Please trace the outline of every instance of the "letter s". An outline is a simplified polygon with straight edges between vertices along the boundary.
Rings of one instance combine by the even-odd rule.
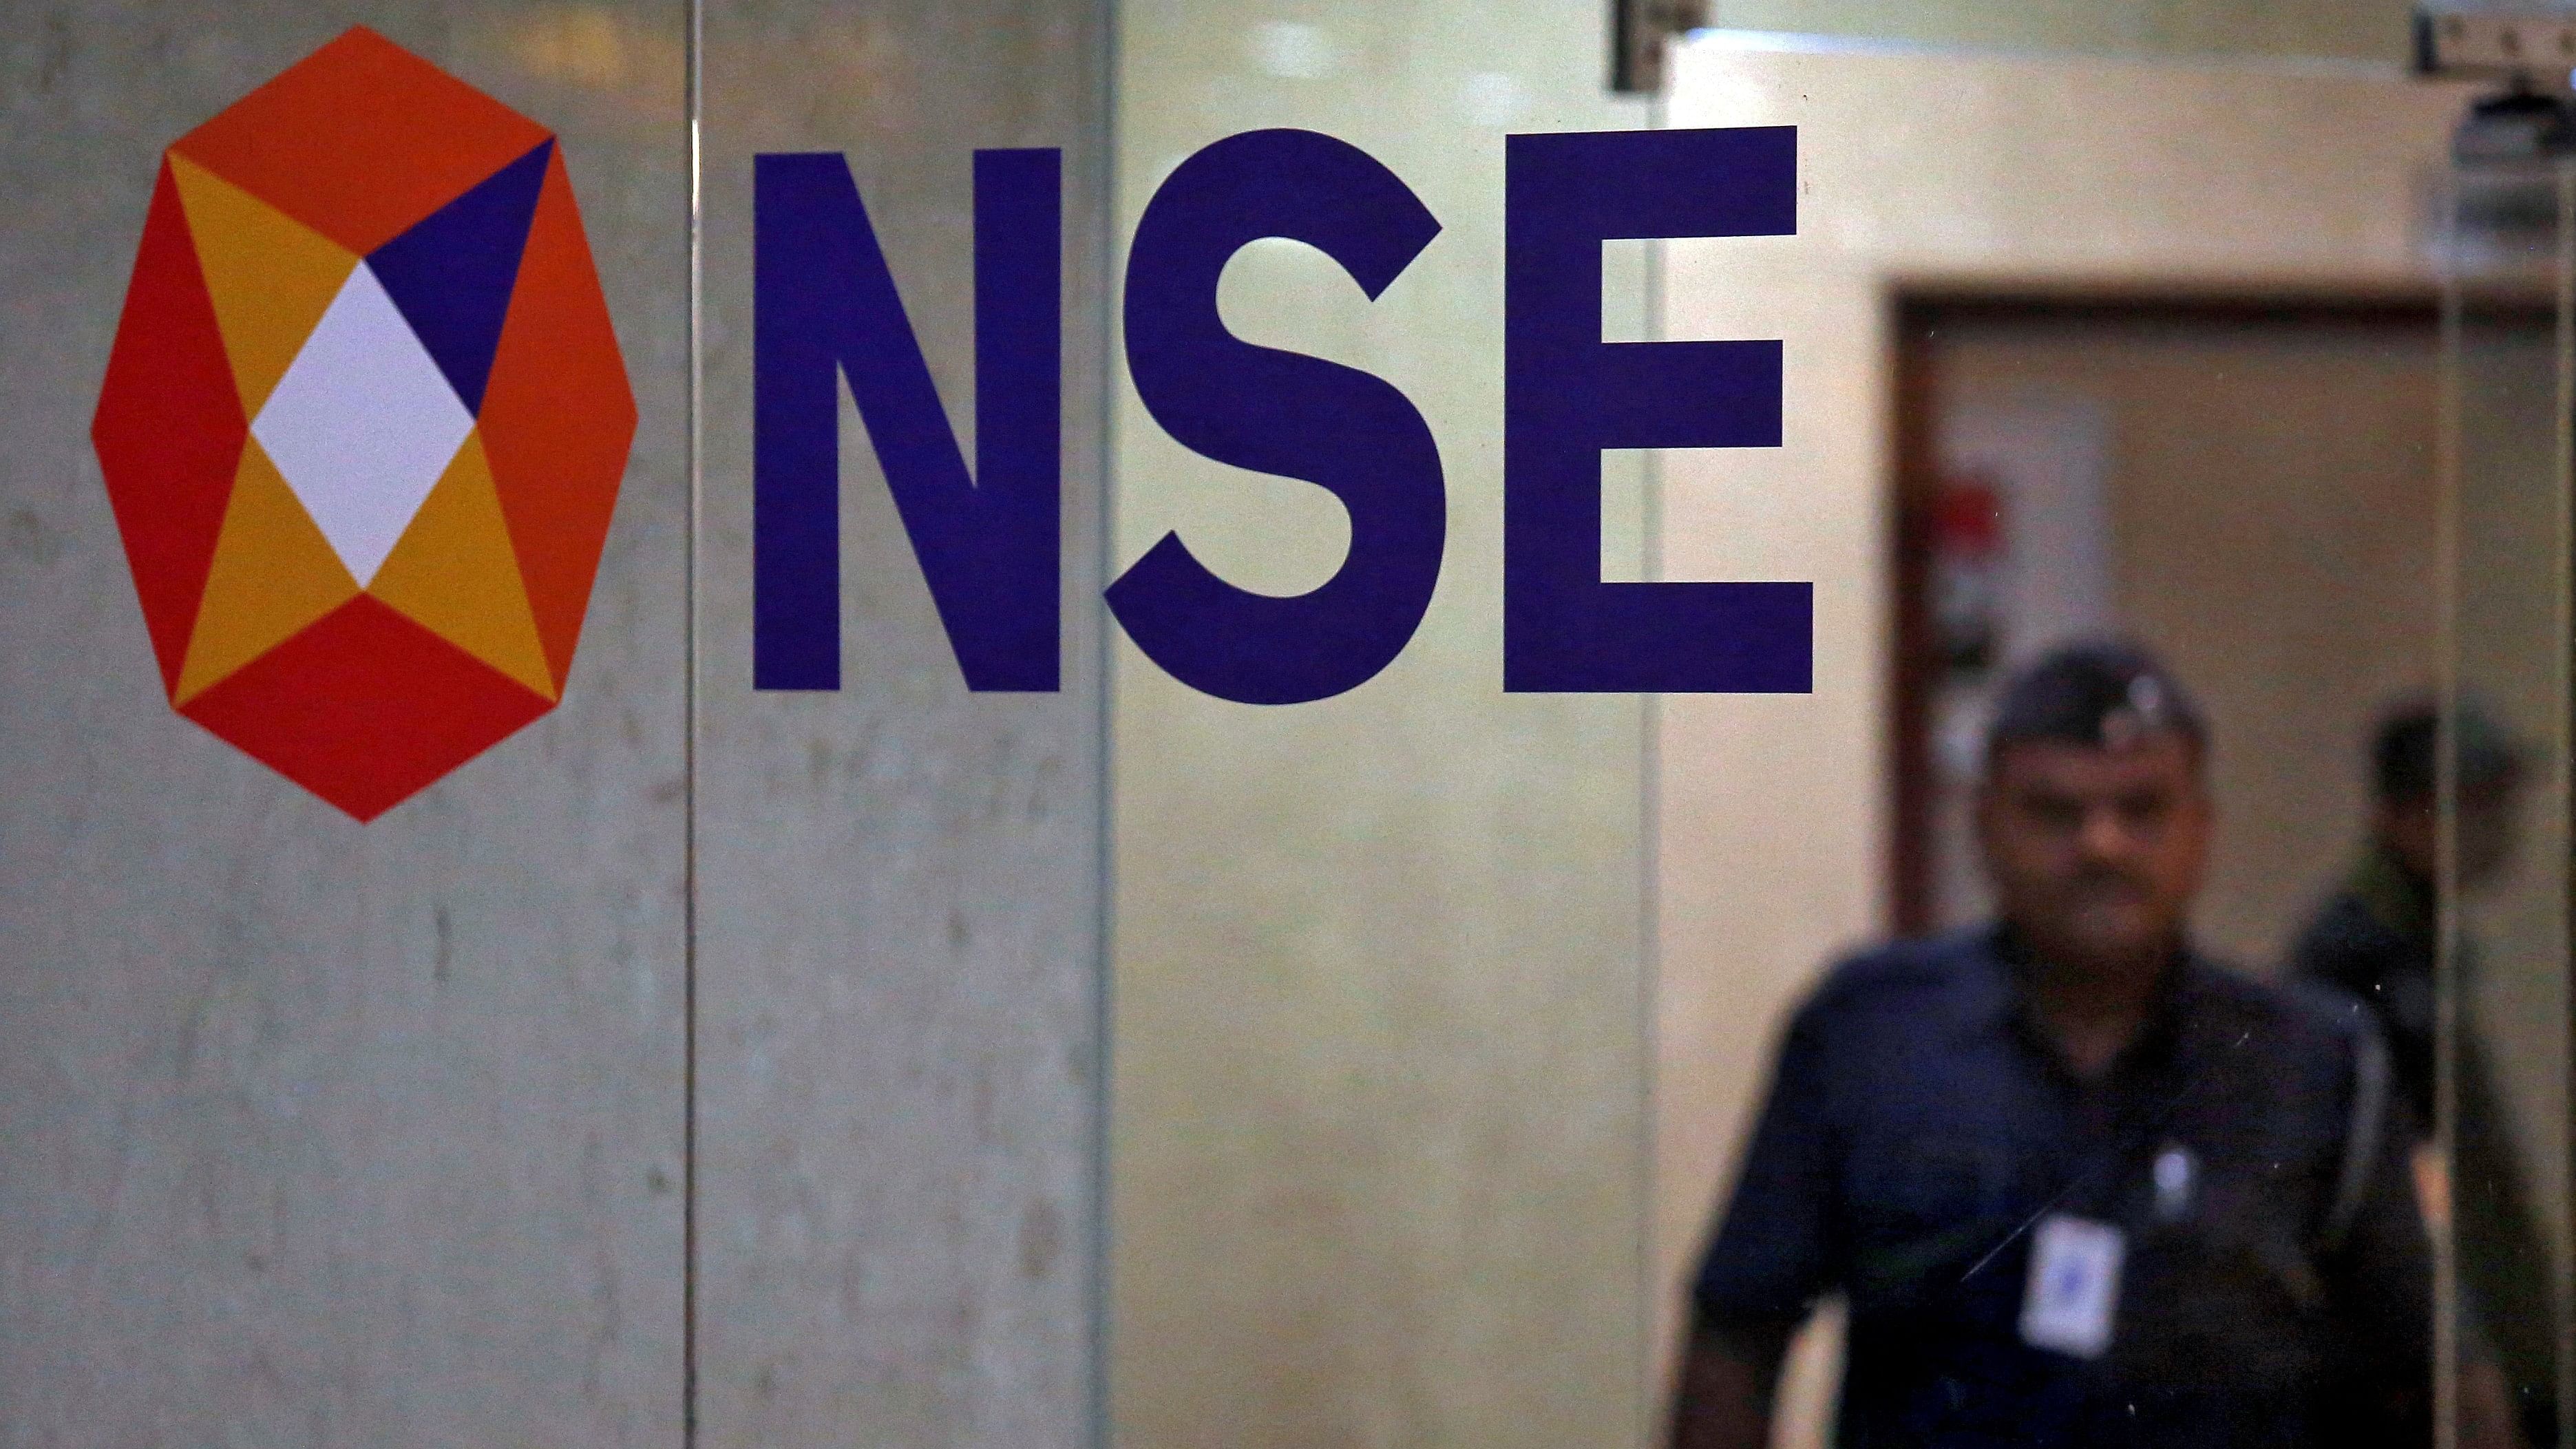
[[[1331,492],[1348,510],[1351,544],[1339,570],[1319,588],[1293,598],[1256,594],[1217,578],[1172,534],[1167,534],[1106,590],[1109,607],[1141,649],[1172,676],[1206,693],[1243,703],[1292,704],[1342,694],[1374,676],[1403,649],[1428,608],[1444,549],[1446,507],[1441,460],[1428,426],[1404,394],[1379,377],[1321,359],[1244,342],[1226,331],[1217,310],[1218,281],[1231,255],[1253,240],[1279,236],[1313,245],[1342,266],[1374,300],[1439,233],[1439,224],[1400,178],[1357,147],[1312,131],[1273,129],[1233,135],[1190,156],[1158,189],[1139,220],[1127,267],[1123,323],[1131,377],[1148,412],[1178,443],[1216,461],[1311,482]]]

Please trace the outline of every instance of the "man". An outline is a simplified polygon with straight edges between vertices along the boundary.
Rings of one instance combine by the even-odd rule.
[[[1990,732],[1976,819],[2001,918],[1991,928],[1885,948],[1840,965],[1794,1016],[1727,1215],[1699,1273],[1673,1432],[1679,1449],[1754,1449],[1763,1444],[1785,1340],[1821,1294],[1839,1292],[1850,1306],[1839,1449],[1975,1446],[2284,1446],[2430,1443],[2428,1244],[2410,1192],[2402,1136],[2388,1131],[2385,1054],[2359,1008],[2229,975],[2190,952],[2184,930],[2212,832],[2203,722],[2180,685],[2138,649],[2090,644],[2052,654],[2007,685]]]
[[[2428,1135],[2434,1124],[2437,817],[2437,709],[2421,702],[2399,706],[2382,719],[2372,751],[2373,814],[2370,835],[2357,865],[2292,948],[2292,968],[2297,974],[2341,988],[2370,1006],[2381,1022],[2414,1129]],[[2493,880],[2510,858],[2520,775],[2517,751],[2482,711],[2472,708],[2458,716],[2458,877],[2471,889]]]
[[[2380,723],[2372,753],[2373,814],[2361,860],[2296,941],[2290,962],[2293,974],[2349,992],[2373,1010],[2385,1033],[2428,1201],[2446,1206],[2455,1232],[2456,1260],[2474,1324],[2473,1349],[2493,1353],[2463,1372],[2464,1392],[2493,1392],[2505,1402],[2523,1443],[2556,1443],[2556,1349],[2548,1257],[2530,1207],[2528,1183],[2474,1018],[2463,1017],[2458,1033],[2451,1149],[2458,1171],[2448,1172],[2429,1144],[2436,1125],[2435,972],[2438,946],[2437,709],[2425,701],[2394,708]],[[2508,735],[2480,709],[2466,706],[2454,715],[2456,881],[2471,892],[2499,877],[2512,855],[2522,780],[2520,754]],[[2472,953],[2463,941],[2461,971],[2468,975]]]

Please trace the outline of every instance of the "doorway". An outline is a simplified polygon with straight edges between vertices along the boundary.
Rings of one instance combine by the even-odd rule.
[[[2353,299],[1913,297],[1900,304],[1891,704],[1891,917],[1909,934],[1970,924],[1989,909],[1967,819],[1990,692],[2006,672],[2069,638],[2119,634],[2156,649],[2198,694],[2215,733],[2211,767],[2222,823],[2198,928],[2204,947],[2251,970],[2267,971],[2352,852],[2367,811],[2366,753],[2374,720],[2396,699],[2431,689],[2437,661],[2439,326],[2434,297]]]

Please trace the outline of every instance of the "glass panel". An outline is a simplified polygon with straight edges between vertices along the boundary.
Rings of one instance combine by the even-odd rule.
[[[2445,1064],[2438,1112],[2448,1163],[2449,1247],[2447,1426],[2463,1444],[2497,1442],[2484,1422],[2497,1401],[2531,1444],[2565,1442],[2556,1421],[2566,1398],[2569,1067],[2569,532],[2568,167],[2541,157],[2477,154],[2529,129],[2494,112],[2466,132],[2452,196],[2446,305],[2453,416],[2450,553],[2451,665],[2442,821],[2445,930],[2438,999]]]
[[[1606,97],[1606,7],[1331,1],[1276,10],[1164,2],[1120,7],[1117,218],[1122,245],[1155,188],[1198,148],[1255,127],[1310,127],[1357,145],[1400,177],[1439,221],[1442,232],[1374,302],[1317,250],[1276,239],[1241,250],[1224,273],[1219,307],[1237,336],[1362,368],[1401,389],[1431,427],[1445,471],[1449,521],[1440,585],[1418,634],[1387,670],[1345,695],[1279,708],[1228,703],[1177,682],[1121,635],[1112,650],[1114,985],[1112,1405],[1120,1449],[1209,1445],[1567,1446],[1634,1442],[1644,1429],[1648,961],[1643,921],[1645,705],[1635,696],[1505,694],[1500,687],[1503,135],[1645,124],[1645,105]],[[1333,574],[1350,537],[1342,509],[1318,487],[1212,463],[1167,436],[1123,381],[1115,414],[1113,575],[1173,530],[1221,577],[1266,594],[1302,593]],[[1642,578],[1643,457],[1605,458],[1608,576]],[[1643,245],[1609,246],[1605,337],[1646,336]]]
[[[1092,1440],[1100,904],[1099,520],[1107,19],[1104,5],[851,5],[838,0],[710,0],[702,7],[703,433],[698,581],[699,1443],[705,1446],[1067,1447]],[[1001,489],[1010,458],[1062,459],[1063,591],[1006,601],[1063,620],[1060,688],[970,692],[911,534],[960,523],[963,488],[921,470],[944,428],[984,490]],[[821,396],[838,467],[819,481],[824,592],[819,658],[838,678],[754,688],[754,423],[788,437],[799,386]],[[978,148],[1060,149],[1061,178],[1021,184],[1016,214],[978,216]],[[794,154],[806,169],[759,224],[778,252],[755,261],[755,157]],[[1064,286],[979,359],[978,305],[1056,283]],[[899,455],[944,519],[899,514],[886,475]],[[1005,374],[991,363],[1060,315],[1063,347]],[[755,382],[755,337],[773,328],[812,347]],[[908,316],[865,310],[877,254]],[[921,385],[919,357],[945,414],[888,411]],[[1060,446],[1041,373],[1063,366]],[[1062,199],[1060,248],[1036,218],[1048,194]],[[982,251],[1035,260],[978,277]],[[1021,450],[1007,451],[995,418],[1022,420]],[[810,566],[763,558],[770,585]]]

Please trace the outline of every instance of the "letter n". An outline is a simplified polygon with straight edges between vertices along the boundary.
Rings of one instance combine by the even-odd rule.
[[[966,683],[973,690],[1051,691],[1059,687],[1061,288],[1060,152],[1050,149],[978,151],[974,156],[976,473],[970,474],[844,157],[831,153],[764,154],[755,158],[754,684],[757,689],[828,690],[840,687],[838,379],[846,377]]]

